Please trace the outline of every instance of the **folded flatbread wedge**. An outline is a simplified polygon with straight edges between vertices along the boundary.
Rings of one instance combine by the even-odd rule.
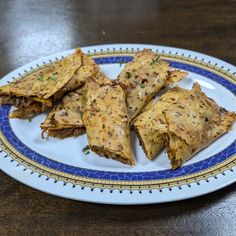
[[[162,147],[165,145],[173,169],[177,168],[190,158],[195,154],[206,147],[216,139],[228,131],[231,127],[236,118],[235,113],[226,111],[225,109],[217,105],[215,101],[207,97],[201,90],[200,85],[196,83],[191,90],[175,88],[162,96],[162,100],[153,105],[152,107],[137,118],[135,125],[139,137],[145,152],[151,160],[154,156],[149,153],[153,152],[156,153]],[[152,114],[151,121],[148,122],[147,134],[142,127],[140,130],[140,126],[145,120],[144,119],[148,119],[148,115]],[[164,97],[167,102],[165,95],[170,96],[170,100],[173,101],[161,107]],[[153,144],[154,142],[154,147],[149,145],[150,139]]]
[[[164,147],[165,140],[163,130],[158,129],[154,129],[154,121],[156,126],[159,124],[159,127],[163,126],[165,130],[166,126],[164,116],[162,113],[165,110],[172,104],[177,102],[180,97],[184,95],[187,90],[179,87],[176,87],[170,90],[169,90],[160,97],[156,102],[149,105],[147,109],[137,117],[134,121],[134,128],[138,136],[141,145],[147,157],[147,158],[151,160],[155,158],[156,154]]]
[[[45,120],[41,125],[41,129],[43,130],[42,134],[42,138],[50,136],[62,139],[73,136],[78,136],[85,133],[85,127],[82,118],[86,103],[86,89],[84,85],[82,87],[73,92],[68,94],[54,107]],[[93,79],[99,83],[111,83],[111,81],[103,74],[99,72]]]
[[[236,118],[235,113],[229,112],[223,108],[217,105],[215,101],[207,97],[201,90],[200,85],[196,83],[190,91],[178,100],[178,102],[171,105],[163,112],[166,124],[168,124],[165,134],[165,144],[170,161],[173,169],[177,168],[190,158],[195,154],[209,145],[215,140],[230,130]],[[155,129],[159,129],[159,127],[155,127]]]
[[[94,79],[89,79],[86,81],[87,97],[87,101],[86,108],[84,112],[83,118],[88,138],[89,146],[91,150],[98,154],[98,155],[113,159],[130,165],[134,165],[135,163],[131,147],[130,134],[127,108],[126,106],[125,93],[119,84],[110,84],[112,83],[102,85],[97,83]]]
[[[16,106],[19,109],[11,113],[10,118],[27,118],[46,110],[53,105],[54,101],[62,97],[64,94],[76,89],[84,84],[86,79],[87,78],[96,74],[99,70],[98,66],[92,59],[87,56],[78,48],[74,53],[58,61],[44,67],[23,77],[23,78],[10,83],[4,86],[0,87],[0,104],[8,104]]]
[[[172,71],[168,63],[162,60],[150,49],[146,49],[136,54],[131,62],[127,63],[122,71],[115,81],[118,83],[126,90],[127,96],[127,102],[128,112],[129,118],[131,122],[141,111],[147,102],[164,86],[176,82],[186,76],[187,74],[186,72]]]
[[[61,102],[54,107],[45,120],[41,125],[41,129],[43,130],[42,135],[43,139],[45,132],[47,137],[50,136],[62,139],[68,137],[74,136],[78,136],[85,133],[85,129],[82,118],[83,112],[85,107],[86,99],[85,87],[83,86],[75,91],[68,94],[63,98]]]

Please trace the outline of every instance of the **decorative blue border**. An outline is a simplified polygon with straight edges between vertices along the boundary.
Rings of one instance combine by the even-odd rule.
[[[226,148],[222,151],[202,161],[189,165],[181,167],[174,171],[170,169],[160,171],[142,172],[120,172],[102,171],[94,170],[71,166],[69,165],[52,160],[35,152],[22,143],[15,135],[10,126],[9,120],[8,115],[9,117],[10,106],[4,105],[0,107],[0,121],[1,119],[0,129],[3,134],[11,145],[23,155],[33,161],[46,167],[62,172],[78,176],[98,179],[109,180],[137,181],[152,180],[158,180],[182,176],[195,173],[209,168],[227,159],[236,153],[236,140]],[[213,73],[209,71],[199,67],[187,64],[181,62],[177,62],[169,61],[171,66],[175,68],[181,69],[201,75],[213,80],[227,88],[229,90],[234,94],[236,94],[236,85]],[[131,56],[111,56],[109,57],[97,58],[93,59],[99,64],[125,63],[133,59]]]

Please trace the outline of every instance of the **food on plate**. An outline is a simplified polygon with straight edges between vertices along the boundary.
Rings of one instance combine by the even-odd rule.
[[[8,104],[16,106],[17,110],[12,112],[10,116],[12,118],[28,118],[45,111],[46,110],[53,105],[54,101],[60,99],[64,94],[76,89],[84,84],[86,79],[87,78],[94,75],[99,72],[99,67],[93,60],[93,59],[87,56],[78,48],[74,53],[64,58],[29,74],[20,79],[0,87],[0,104]]]
[[[98,155],[113,159],[129,165],[135,165],[135,159],[131,147],[130,128],[134,127],[142,147],[148,159],[153,160],[161,149],[166,148],[173,169],[177,168],[194,155],[209,145],[220,136],[229,131],[236,118],[236,114],[228,111],[217,105],[215,101],[208,97],[202,92],[199,84],[195,83],[192,89],[188,90],[177,86],[173,88],[172,84],[179,81],[187,76],[187,72],[172,69],[167,61],[162,60],[152,50],[146,49],[136,54],[131,62],[128,62],[114,82],[108,79],[100,70],[98,65],[78,48],[74,53],[58,61],[54,62],[4,86],[0,87],[0,104],[7,104],[14,105],[17,109],[11,112],[10,118],[18,118],[25,119],[44,112],[50,111],[41,126],[43,138],[50,136],[61,139],[69,137],[76,137],[86,132],[89,145],[82,150],[87,155],[90,149]],[[161,96],[157,101],[156,95]]]
[[[62,100],[62,101],[57,104],[48,115],[44,122],[41,125],[41,129],[43,130],[42,137],[47,137],[50,136],[62,139],[73,136],[78,136],[85,133],[85,128],[82,117],[85,108],[86,100],[86,90],[84,85],[77,90],[66,95]],[[99,83],[112,83],[106,76],[99,72],[97,75],[92,78]],[[46,136],[45,135],[46,132]]]
[[[204,148],[225,133],[229,131],[235,119],[235,113],[229,112],[223,108],[217,105],[215,101],[209,98],[202,92],[199,84],[195,84],[190,92],[183,97],[175,104],[170,105],[164,113],[168,126],[168,130],[166,134],[166,147],[168,156],[171,161],[172,168],[174,169],[180,166],[195,154]]]
[[[43,104],[41,104],[38,102],[33,102],[33,103],[26,107],[21,107],[11,112],[9,117],[12,118],[28,119],[32,117],[33,115],[48,111],[48,107]]]
[[[181,80],[187,76],[188,74],[187,72],[179,70],[172,70],[168,71],[168,77],[166,81],[165,80],[165,85],[170,85]]]
[[[78,136],[85,133],[85,129],[82,118],[83,113],[85,106],[86,99],[85,94],[85,85],[75,91],[68,94],[64,97],[60,103],[56,105],[53,109],[48,115],[44,122],[41,125],[41,129],[43,130],[42,137],[44,138],[45,132],[49,136],[56,137],[62,139],[68,137],[74,136]]]
[[[126,106],[125,93],[121,86],[117,84],[101,84],[97,83],[94,79],[91,78],[86,81],[87,97],[87,101],[86,108],[84,112],[83,118],[86,129],[89,145],[90,149],[100,156],[104,156],[133,166],[135,162],[131,147],[130,134],[127,108]]]
[[[187,74],[186,72],[176,71],[172,71],[168,63],[162,60],[150,49],[146,49],[136,54],[131,62],[128,62],[118,77],[117,76],[116,82],[120,84],[126,91],[127,95],[127,101],[128,113],[130,122],[139,114],[144,106],[163,86],[176,82],[186,76]]]
[[[159,123],[165,126],[165,121],[163,113],[162,115],[163,110],[167,109],[169,105],[178,101],[178,99],[188,90],[178,87],[176,87],[170,90],[169,90],[160,97],[158,101],[149,105],[148,103],[148,108],[145,107],[145,111],[137,117],[134,121],[134,128],[136,132],[139,139],[141,145],[148,159],[153,160],[156,155],[164,146],[165,139],[162,130],[158,129],[154,129],[154,121],[159,124]]]
[[[181,90],[179,96],[175,102],[173,99],[173,103],[168,103],[165,109],[162,109],[161,114],[159,110],[151,117],[152,121],[149,123],[153,130],[156,130],[160,134],[156,140],[154,135],[154,141],[161,139],[160,135],[162,135],[162,145],[164,144],[173,169],[180,167],[183,163],[189,159],[195,154],[207,146],[219,137],[230,130],[231,127],[236,118],[235,113],[229,112],[223,108],[217,105],[215,101],[208,97],[202,92],[199,84],[195,83],[192,90]],[[144,143],[145,141],[144,149],[145,151],[147,141],[144,134],[142,137],[139,132],[140,141]],[[138,129],[137,122],[135,127]]]

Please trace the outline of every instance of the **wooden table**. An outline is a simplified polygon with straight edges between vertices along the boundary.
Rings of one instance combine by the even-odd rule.
[[[0,0],[0,77],[14,69],[37,58],[61,51],[79,46],[110,43],[147,43],[174,46],[194,50],[220,58],[236,65],[236,1],[224,1],[186,0],[182,1],[166,0],[161,1],[151,0],[132,0],[128,1],[104,0],[73,1],[59,0],[30,1],[24,0]],[[51,196],[25,186],[0,172],[0,235],[159,235],[236,235],[236,184],[206,196],[184,201],[159,205],[139,206],[117,206],[99,205],[73,201]]]

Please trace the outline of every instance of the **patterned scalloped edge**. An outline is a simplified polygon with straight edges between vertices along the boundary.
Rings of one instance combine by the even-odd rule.
[[[171,192],[173,187],[178,187],[180,191],[184,185],[185,185],[191,188],[191,184],[195,183],[200,186],[201,181],[206,181],[204,182],[209,183],[211,178],[217,179],[220,175],[225,176],[227,171],[235,172],[236,160],[232,161],[231,165],[226,165],[226,168],[221,172],[215,173],[208,176],[202,175],[200,179],[195,178],[195,181],[189,182],[185,180],[181,181],[178,181],[178,185],[170,186],[170,184],[166,184],[166,186],[160,187],[160,185],[153,185],[151,184],[144,187],[132,185],[120,185],[120,187],[117,185],[100,184],[84,182],[76,181],[74,183],[70,182],[68,178],[57,178],[57,176],[51,173],[44,171],[38,172],[39,168],[36,168],[30,165],[26,165],[22,164],[19,160],[17,161],[10,156],[11,152],[7,153],[1,149],[0,154],[3,158],[9,158],[9,162],[13,164],[15,162],[17,163],[16,168],[23,167],[23,171],[31,170],[31,174],[38,174],[38,178],[45,177],[45,181],[54,180],[55,184],[62,180],[64,186],[71,184],[72,188],[79,187],[83,190],[88,186],[93,192],[95,188],[99,188],[102,193],[105,189],[109,189],[110,193],[111,193],[116,189],[120,191],[121,194],[123,190],[129,190],[132,195],[133,191],[137,191],[141,194],[143,190],[149,190],[149,194],[156,188],[160,193],[165,188],[169,189]],[[206,63],[205,58],[201,58],[197,56],[193,57],[189,54],[183,53],[180,54],[177,52],[173,54],[171,50],[168,51],[156,49],[155,52],[164,59],[168,58],[168,55],[177,60],[180,59],[198,64],[219,72],[219,73],[231,78],[235,84],[236,78],[236,71],[232,72],[230,68],[225,68],[223,65],[219,68],[217,63],[212,63],[209,59]],[[86,51],[90,56],[95,57],[109,55],[123,55],[123,54],[132,56],[136,52],[140,51],[140,47],[128,49],[130,48],[123,49],[121,46],[118,51],[114,46],[111,51],[108,47],[106,51],[102,49],[98,50],[95,49]],[[30,70],[24,70],[24,73],[18,73],[18,77],[12,77],[12,79],[16,80],[20,79],[26,75],[46,66],[56,61],[64,58],[64,56],[60,56],[53,59],[49,59],[41,62],[43,63],[36,64],[36,67],[30,67]]]
[[[64,184],[61,186],[71,185],[71,188],[79,187],[81,191],[82,190],[86,188],[90,188],[91,192],[95,189],[100,189],[100,192],[104,192],[104,190],[108,189],[111,194],[115,190],[119,190],[120,194],[121,193],[125,190],[129,190],[130,195],[131,193],[132,195],[133,191],[138,191],[141,195],[143,191],[143,190],[147,190],[151,194],[154,189],[160,191],[158,192],[162,193],[163,189],[168,189],[169,191],[173,191],[171,190],[176,187],[180,190],[182,190],[182,186],[186,186],[190,188],[195,183],[200,186],[203,180],[206,183],[210,183],[210,182],[212,178],[217,179],[221,176],[225,176],[227,173],[227,171],[233,172],[236,171],[236,167],[235,165],[231,167],[230,166],[222,172],[217,173],[213,175],[196,180],[195,182],[183,183],[177,186],[171,186],[167,185],[162,187],[158,186],[155,186],[157,187],[151,185],[146,188],[137,188],[139,187],[134,188],[134,186],[120,186],[120,188],[117,188],[117,186],[102,185],[100,186],[94,185],[96,184],[88,185],[86,182],[82,183],[75,183],[69,182],[68,183],[66,179],[58,179],[49,175],[46,175],[42,172],[38,172],[37,170],[33,170],[30,166],[26,166],[22,164],[15,160],[2,150],[0,150],[0,155],[5,159],[9,158],[9,164],[11,165],[15,165],[14,168],[21,168],[23,172],[27,171],[31,171],[30,172],[31,175],[36,174],[40,178],[46,182],[52,180],[54,181],[54,185],[61,181]]]

